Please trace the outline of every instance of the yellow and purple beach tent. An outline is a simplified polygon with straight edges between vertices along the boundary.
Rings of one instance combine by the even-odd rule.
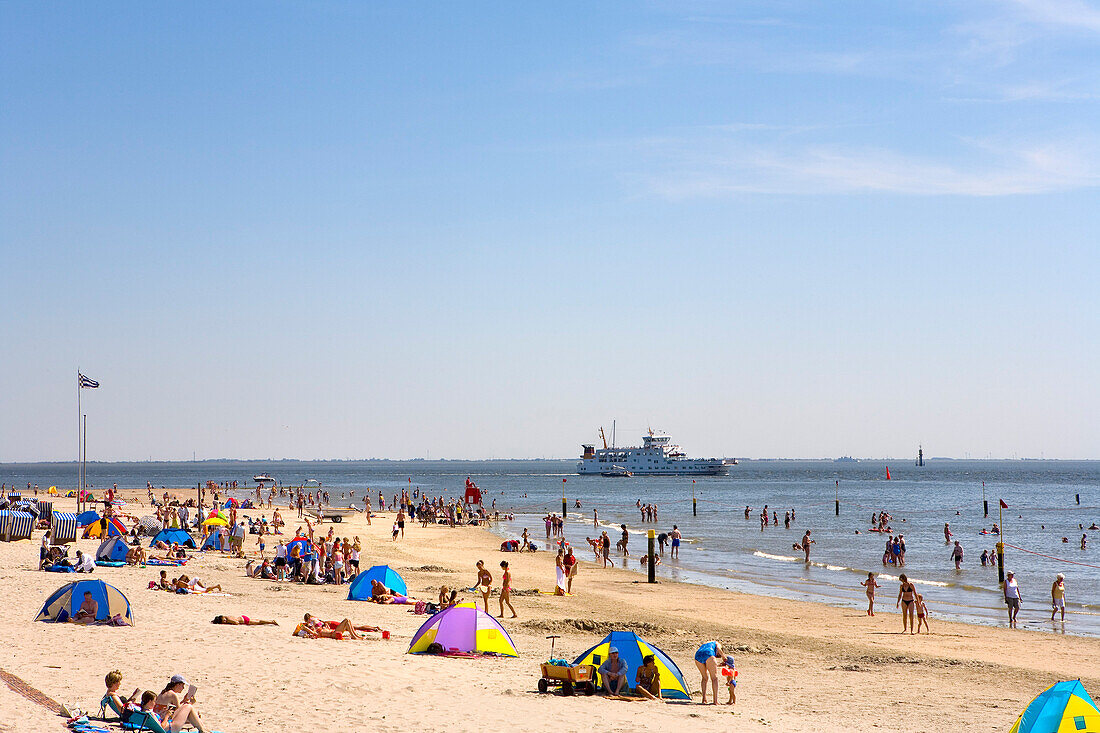
[[[691,700],[690,695],[681,671],[672,659],[664,652],[632,632],[622,631],[612,631],[600,643],[583,653],[574,661],[574,665],[587,664],[598,668],[608,657],[610,649],[614,647],[628,666],[628,678],[632,680],[636,672],[642,665],[642,661],[645,656],[652,654],[660,675],[662,697],[666,699]]]
[[[1036,697],[1025,709],[1008,733],[1100,733],[1100,711],[1079,680],[1071,680],[1057,683]]]
[[[435,614],[424,623],[413,636],[407,653],[412,654],[426,653],[431,643],[439,644],[445,652],[475,653],[517,657],[518,652],[510,636],[497,620],[472,603],[462,603]]]

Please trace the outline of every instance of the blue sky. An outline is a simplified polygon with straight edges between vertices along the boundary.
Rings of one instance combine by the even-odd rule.
[[[772,2],[529,3],[260,3],[167,5],[20,3],[0,4],[0,344],[0,461],[69,459],[75,454],[77,366],[104,385],[86,396],[90,456],[102,459],[220,457],[570,457],[615,417],[623,439],[652,426],[672,432],[692,454],[751,456],[910,456],[921,442],[929,455],[1100,457],[1100,294],[1100,4],[1073,0],[957,3]]]

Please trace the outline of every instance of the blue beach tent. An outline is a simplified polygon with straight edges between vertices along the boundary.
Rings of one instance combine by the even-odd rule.
[[[221,551],[228,549],[228,541],[225,533],[220,531],[213,531],[207,536],[202,545],[201,550],[205,551],[211,549]]]
[[[194,539],[187,531],[177,528],[170,528],[168,529],[163,529],[151,540],[150,547],[155,546],[157,542],[164,542],[170,546],[174,541],[181,546],[196,549],[196,544]]]
[[[303,560],[312,559],[312,555],[310,551],[311,545],[307,537],[296,537],[286,545],[287,555],[288,559],[290,558],[294,547],[298,547],[299,555]]]
[[[1079,680],[1058,682],[1039,695],[1030,703],[1010,730],[1010,733],[1090,733],[1100,731],[1100,711]]]
[[[87,510],[77,515],[76,516],[78,527],[84,527],[100,520],[100,516],[95,510]]]
[[[402,595],[407,595],[407,585],[401,576],[386,564],[372,567],[356,576],[349,587],[348,600],[356,600],[363,601],[371,599],[371,580],[377,580],[391,590]]]
[[[46,601],[35,620],[63,622],[74,618],[84,600],[84,592],[89,592],[98,605],[96,620],[101,621],[110,619],[119,614],[132,625],[134,620],[130,605],[124,594],[116,588],[100,580],[82,580],[65,585],[53,593]]]
[[[633,632],[613,631],[598,644],[577,657],[573,664],[588,664],[598,668],[602,662],[607,659],[611,648],[617,649],[621,658],[628,666],[628,677],[632,682],[635,673],[642,665],[644,656],[653,654],[660,674],[662,697],[666,699],[691,700],[687,685],[679,668],[667,654],[655,646],[645,641]]]
[[[117,561],[125,561],[130,548],[122,537],[113,537],[102,541],[96,552],[96,560]]]

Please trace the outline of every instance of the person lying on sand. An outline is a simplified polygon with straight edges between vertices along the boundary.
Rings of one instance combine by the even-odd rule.
[[[192,578],[182,574],[179,578],[173,579],[172,584],[176,590],[183,590],[194,593],[223,592],[222,588],[219,583],[208,587],[204,586],[198,577]]]
[[[355,640],[363,639],[356,631],[355,627],[349,619],[345,619],[332,627],[329,623],[315,619],[299,624],[294,633],[304,638],[330,638],[340,640],[346,637]],[[309,614],[306,614],[307,619],[311,618]]]
[[[381,627],[362,624],[354,624],[347,619],[340,622],[323,620],[316,617],[309,613],[304,613],[304,623],[312,627],[321,628],[326,628],[334,630],[346,622],[356,631],[371,632],[378,632],[382,631]]]
[[[407,604],[416,603],[415,599],[401,595],[388,588],[379,581],[371,579],[372,592],[371,600],[377,603],[386,604]]]
[[[212,621],[213,624],[227,625],[244,625],[248,626],[255,625],[278,625],[277,621],[273,620],[266,620],[252,619],[246,615],[238,616],[218,615]]]

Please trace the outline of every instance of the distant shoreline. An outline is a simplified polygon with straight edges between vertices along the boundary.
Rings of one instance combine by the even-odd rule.
[[[576,462],[578,457],[558,458],[442,458],[436,459],[416,458],[402,459],[380,458],[316,459],[286,458],[218,458],[193,460],[181,459],[112,460],[88,460],[88,465],[158,465],[163,464],[184,465],[233,464],[336,464],[340,463],[403,464],[447,464]],[[925,459],[926,463],[966,462],[975,463],[1093,463],[1100,462],[1100,458],[970,458],[935,457]],[[735,458],[739,462],[794,462],[837,463],[843,465],[873,464],[886,462],[897,463],[899,467],[913,462],[911,457],[899,458],[859,458],[852,461],[838,461],[834,458],[755,458],[730,456],[725,459]],[[46,460],[42,461],[2,461],[0,466],[27,466],[76,465],[76,460]]]

